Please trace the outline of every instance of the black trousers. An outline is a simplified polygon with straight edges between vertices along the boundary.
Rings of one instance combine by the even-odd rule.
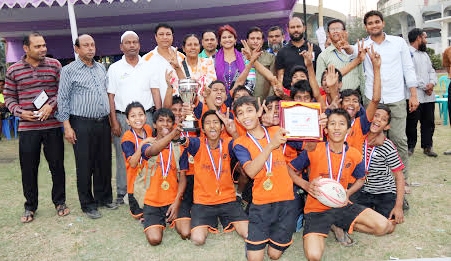
[[[38,207],[38,170],[40,162],[41,145],[43,145],[44,155],[48,163],[52,178],[52,193],[51,191],[52,201],[55,206],[65,203],[66,199],[65,190],[64,148],[63,135],[61,128],[53,128],[52,129],[25,131],[19,132],[19,152],[20,164],[22,175],[22,179],[23,193],[26,200],[24,208],[31,211],[36,211]]]
[[[417,141],[417,129],[418,121],[420,121],[421,127],[420,126],[421,140],[421,148],[431,148],[433,144],[432,139],[435,129],[434,117],[435,107],[435,102],[430,102],[426,103],[421,103],[416,111],[412,112],[408,112],[407,116],[406,127],[406,134],[407,138],[408,148],[415,148]]]
[[[93,209],[97,209],[98,205],[106,204],[112,202],[112,188],[111,184],[112,172],[112,165],[111,131],[108,116],[97,119],[93,119],[75,116],[70,115],[70,123],[75,132],[77,140],[73,146],[76,166],[77,184],[78,193],[82,211],[86,212]]]

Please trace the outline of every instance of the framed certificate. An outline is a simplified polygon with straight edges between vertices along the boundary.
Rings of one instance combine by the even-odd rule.
[[[281,127],[285,129],[289,132],[287,135],[288,140],[296,140],[319,141],[323,141],[323,131],[319,124],[319,117],[321,113],[321,108],[320,103],[309,103],[290,101],[280,101],[280,123]]]
[[[45,91],[43,90],[33,101],[34,106],[39,110],[47,101],[49,98]]]

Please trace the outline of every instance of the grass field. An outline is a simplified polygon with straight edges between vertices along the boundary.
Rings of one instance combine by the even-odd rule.
[[[235,233],[214,235],[210,234],[206,244],[201,247],[196,247],[189,241],[182,241],[174,230],[168,228],[165,232],[163,242],[160,246],[151,247],[145,239],[142,226],[128,215],[128,206],[122,206],[117,210],[112,211],[100,209],[104,217],[97,220],[91,220],[82,213],[79,205],[76,187],[75,167],[72,148],[66,143],[65,155],[67,202],[72,211],[70,215],[62,218],[57,216],[50,198],[51,182],[47,164],[42,154],[39,172],[39,207],[34,221],[28,224],[21,224],[19,219],[23,211],[24,199],[22,193],[20,170],[18,158],[18,139],[9,141],[1,140],[0,145],[0,260],[200,260],[244,260],[244,243]],[[337,244],[332,236],[328,237],[324,260],[389,260],[391,256],[403,259],[429,257],[451,257],[451,201],[448,197],[451,190],[450,156],[443,155],[443,151],[451,148],[451,127],[437,125],[434,137],[434,149],[440,155],[436,158],[429,158],[424,155],[418,145],[415,153],[410,159],[410,181],[416,186],[408,197],[411,208],[407,214],[405,223],[398,226],[393,234],[381,238],[355,232],[352,236],[358,243],[352,247],[346,248]],[[302,234],[297,232],[294,236],[294,243],[286,252],[280,260],[305,260],[302,245]]]

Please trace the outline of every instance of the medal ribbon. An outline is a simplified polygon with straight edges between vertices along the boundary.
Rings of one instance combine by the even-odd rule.
[[[168,175],[170,165],[170,161],[172,153],[172,143],[170,143],[169,146],[169,151],[168,160],[166,166],[166,168],[164,168],[164,163],[163,156],[162,152],[159,153],[160,159],[160,164],[162,169],[162,173],[163,179],[167,179],[166,178]]]
[[[265,166],[268,174],[269,173],[270,173],[272,169],[272,151],[269,156],[268,160],[265,161]],[[247,134],[251,139],[253,142],[258,148],[262,153],[263,149],[262,147],[254,137],[248,131]],[[268,133],[265,127],[262,126],[265,133],[265,135],[268,145],[270,142],[270,138]]]
[[[355,117],[352,121],[351,126],[351,130],[355,122]],[[345,135],[345,139],[343,140],[347,141],[348,133]]]
[[[364,158],[365,170],[368,174],[369,170],[369,167],[371,163],[373,155],[376,149],[376,147],[373,147],[371,151],[369,156],[367,156],[368,146],[367,140],[365,140],[364,147],[364,154],[365,152]]]
[[[134,150],[138,150],[139,144],[138,137],[134,130],[131,127],[131,130],[135,138],[135,145],[136,149]],[[141,166],[142,161],[142,157],[140,157],[139,165]],[[143,134],[144,132],[143,139],[147,138],[146,137],[146,133],[144,130]]]
[[[327,141],[326,146],[326,147],[328,166],[329,176],[332,180],[333,178],[332,165],[330,153],[329,144]],[[345,145],[343,143],[342,156],[339,170],[336,181],[339,182],[342,174],[344,164],[346,153],[345,149]]]
[[[222,140],[219,140],[220,155],[219,160],[218,167],[217,169],[210,149],[206,138],[205,140],[207,150],[210,160],[211,163],[216,177],[217,181],[219,181],[221,173],[222,167],[222,155],[223,149],[222,144]]]

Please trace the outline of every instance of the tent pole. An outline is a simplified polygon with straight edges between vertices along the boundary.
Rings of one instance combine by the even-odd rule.
[[[68,1],[67,3],[68,9],[69,18],[70,22],[71,33],[72,39],[72,43],[75,44],[75,40],[76,40],[78,36],[78,32],[75,15],[74,9],[74,5]],[[77,55],[74,51],[74,57],[77,57]]]

